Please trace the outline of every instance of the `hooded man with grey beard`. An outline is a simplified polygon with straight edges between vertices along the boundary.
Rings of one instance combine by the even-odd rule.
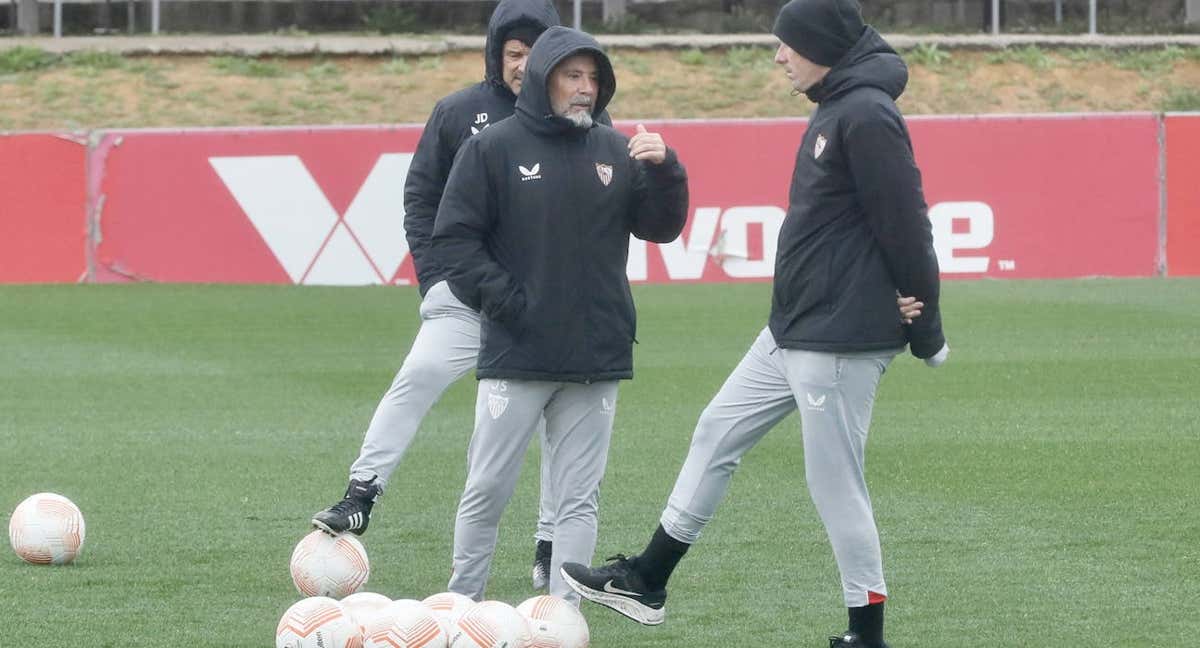
[[[349,532],[362,535],[368,529],[373,507],[415,437],[421,421],[445,390],[474,367],[480,344],[479,313],[457,300],[447,284],[447,265],[432,249],[431,239],[439,203],[456,153],[468,139],[513,114],[530,49],[538,37],[549,27],[560,25],[559,15],[549,0],[500,0],[490,18],[484,52],[485,78],[438,101],[426,124],[409,169],[404,192],[404,227],[422,299],[420,308],[421,326],[397,375],[379,403],[365,435],[358,458],[350,468],[350,480],[343,499],[314,515],[311,524],[331,534]],[[555,494],[551,480],[543,475],[532,575],[533,589],[545,589],[548,585]],[[598,113],[601,123],[609,123],[607,113]]]
[[[469,139],[455,160],[434,226],[433,251],[447,264],[450,290],[464,303],[480,312],[482,319],[475,429],[468,452],[468,474],[455,525],[452,578],[447,589],[479,600],[483,599],[501,516],[511,496],[537,420],[545,416],[545,462],[558,494],[549,593],[577,603],[579,597],[563,582],[557,567],[567,561],[590,562],[595,547],[599,484],[605,470],[620,380],[633,377],[632,348],[635,337],[635,309],[626,274],[630,235],[662,244],[677,238],[688,212],[687,172],[660,136],[640,126],[632,139],[594,120],[615,94],[616,81],[610,61],[592,36],[559,26],[546,31],[532,49],[514,116]]]

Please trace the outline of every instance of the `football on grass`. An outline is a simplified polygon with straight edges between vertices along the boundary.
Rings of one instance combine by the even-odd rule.
[[[80,509],[66,497],[52,493],[39,493],[29,497],[20,503],[13,513],[9,523],[9,539],[14,550],[21,559],[29,563],[62,565],[72,562],[79,554],[85,538],[85,523]]]

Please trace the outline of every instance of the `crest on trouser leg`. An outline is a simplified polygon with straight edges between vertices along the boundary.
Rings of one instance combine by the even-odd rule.
[[[493,419],[497,419],[505,412],[510,400],[509,397],[505,397],[494,394],[488,394],[488,411]]]

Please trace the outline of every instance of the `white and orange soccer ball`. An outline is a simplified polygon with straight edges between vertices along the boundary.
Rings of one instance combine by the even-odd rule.
[[[78,556],[85,538],[85,523],[80,509],[66,497],[52,493],[39,493],[29,497],[20,503],[13,513],[9,523],[9,539],[14,550],[21,559],[32,564],[68,564]]]
[[[454,633],[459,620],[467,610],[476,605],[475,601],[464,595],[453,592],[444,592],[426,597],[422,602],[434,615],[442,625],[448,637],[452,637]]]
[[[372,592],[358,592],[343,598],[340,602],[344,610],[360,627],[365,625],[373,617],[379,613],[392,603],[391,599],[384,595]]]
[[[458,621],[451,637],[449,648],[532,648],[532,638],[528,623],[522,615],[513,607],[500,601],[485,601],[472,606]]]
[[[357,591],[368,581],[370,570],[367,554],[361,542],[351,534],[341,534],[335,537],[320,531],[314,531],[302,539],[295,547],[290,562],[290,569],[294,585],[299,592],[307,596],[324,596],[339,599]]]
[[[589,630],[586,620],[577,608],[559,597],[547,595],[542,595],[528,599],[517,606],[517,611],[523,615],[529,624],[532,640],[531,648],[588,648],[590,640]]]
[[[280,619],[276,633],[276,648],[362,648],[362,637],[360,629],[337,601],[326,597],[310,597],[293,604]]]
[[[447,648],[448,638],[443,627],[431,611],[418,601],[405,599],[393,602],[370,620],[363,628],[364,648]]]

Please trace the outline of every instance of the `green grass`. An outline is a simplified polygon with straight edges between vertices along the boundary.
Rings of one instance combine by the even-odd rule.
[[[78,564],[64,568],[34,567],[0,551],[0,610],[6,646],[270,646],[276,620],[295,599],[286,564],[312,513],[339,497],[367,421],[415,334],[417,297],[411,288],[131,286],[0,286],[0,507],[9,511],[31,493],[50,489],[70,496],[87,515],[87,541]],[[1184,646],[1200,627],[1187,602],[1199,600],[1196,500],[1200,499],[1200,281],[1194,279],[946,282],[944,320],[953,352],[945,368],[933,371],[907,355],[895,360],[880,389],[869,448],[868,474],[881,531],[890,590],[889,637],[897,648],[1076,645],[1146,648]],[[804,486],[798,425],[792,416],[749,453],[715,519],[675,574],[666,625],[643,628],[594,606],[585,606],[594,646],[819,646],[845,623],[836,566]],[[635,288],[640,326],[635,381],[624,383],[602,502],[598,557],[640,550],[655,526],[699,413],[764,324],[769,295],[767,284]],[[378,508],[365,542],[374,563],[368,589],[396,597],[422,597],[445,589],[453,514],[462,485],[475,383],[464,379],[435,406]],[[530,464],[504,519],[488,595],[514,604],[527,597],[537,477]]]
[[[209,62],[212,68],[224,74],[257,78],[275,78],[285,76],[286,70],[278,63],[265,59],[237,56],[220,56],[210,58]]]

